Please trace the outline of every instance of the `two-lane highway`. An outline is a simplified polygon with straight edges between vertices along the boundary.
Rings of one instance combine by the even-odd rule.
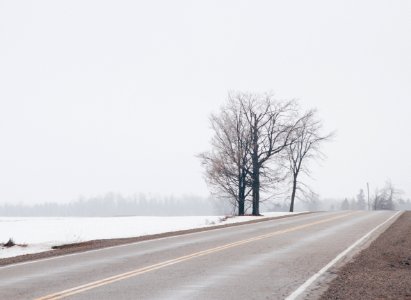
[[[359,243],[365,241],[364,237],[374,236],[398,217],[400,213],[385,211],[379,212],[331,212],[317,213],[185,235],[142,242],[9,266],[0,267],[0,299],[100,299],[275,299],[294,298],[306,294],[314,284],[318,277]]]

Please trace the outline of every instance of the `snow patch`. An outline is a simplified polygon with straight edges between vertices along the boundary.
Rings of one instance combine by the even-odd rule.
[[[229,224],[286,215],[291,213],[277,212],[263,214],[265,215],[257,217],[253,216],[232,217],[226,218],[222,216],[201,216],[167,217],[136,216],[128,217],[95,217],[91,218],[75,217],[31,217],[0,217],[0,243],[6,243],[10,237],[18,244],[25,246],[0,247],[0,258],[5,258],[51,250],[51,246],[81,242],[98,239],[126,238],[198,228],[211,227],[216,225]]]

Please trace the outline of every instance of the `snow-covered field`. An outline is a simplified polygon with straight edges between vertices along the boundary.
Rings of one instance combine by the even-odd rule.
[[[248,221],[255,219],[287,215],[291,213],[279,212],[264,213],[264,217],[258,217],[246,216],[229,218],[223,222],[223,217],[219,216],[197,216],[175,217],[146,217],[142,216],[130,217],[105,217],[83,218],[78,217],[44,218],[36,217],[30,218],[24,217],[0,217],[0,243],[6,243],[11,237],[16,244],[21,245],[8,248],[4,247],[0,247],[0,258],[12,257],[19,255],[33,253],[50,250],[52,246],[98,239],[125,238],[175,231]]]

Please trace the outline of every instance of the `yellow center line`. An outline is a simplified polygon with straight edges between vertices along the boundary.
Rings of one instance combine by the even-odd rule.
[[[287,229],[276,231],[270,233],[239,241],[197,252],[148,266],[124,273],[109,277],[89,283],[48,295],[35,299],[36,300],[43,300],[60,299],[102,286],[133,277],[149,272],[196,258],[246,244],[256,241],[269,238],[278,235],[295,231],[320,224],[339,219],[354,213],[352,212],[346,214],[337,216],[314,222],[289,228]]]

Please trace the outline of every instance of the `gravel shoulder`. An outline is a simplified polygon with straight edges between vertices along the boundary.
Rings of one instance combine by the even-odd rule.
[[[212,230],[224,228],[268,221],[278,219],[287,218],[304,215],[305,214],[309,214],[312,212],[306,212],[302,213],[275,217],[260,217],[262,218],[244,222],[232,223],[200,228],[177,231],[128,238],[106,239],[88,241],[84,242],[61,245],[53,247],[54,250],[41,252],[0,259],[0,266],[2,266],[19,263],[36,260],[59,256],[75,253],[110,247],[121,245],[162,238],[187,234]]]
[[[411,299],[411,211],[406,211],[395,222],[365,249],[355,256],[352,260],[337,271],[337,277],[331,281],[327,289],[319,299]]]

